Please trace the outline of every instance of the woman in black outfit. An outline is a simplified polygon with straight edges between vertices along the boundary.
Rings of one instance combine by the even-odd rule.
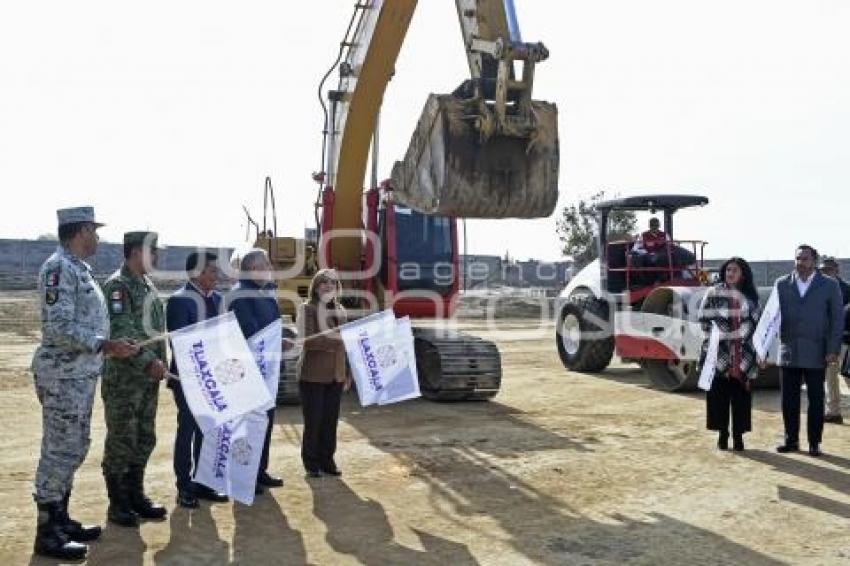
[[[733,257],[725,262],[720,268],[721,282],[707,291],[699,310],[699,320],[707,334],[711,332],[712,323],[716,324],[721,334],[714,378],[710,389],[707,393],[707,429],[719,431],[718,448],[728,450],[730,411],[732,420],[733,450],[744,451],[743,434],[751,430],[752,399],[751,394],[751,382],[758,376],[758,366],[752,339],[758,318],[758,296],[749,264],[743,258]],[[704,363],[706,346],[704,346],[701,364]]]

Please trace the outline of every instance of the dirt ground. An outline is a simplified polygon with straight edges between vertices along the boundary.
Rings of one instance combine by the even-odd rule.
[[[777,392],[756,392],[754,426],[743,455],[716,451],[714,435],[704,430],[704,401],[700,395],[668,394],[651,390],[639,369],[618,364],[596,377],[565,372],[554,349],[551,326],[538,333],[521,330],[540,321],[502,320],[500,332],[480,328],[482,322],[466,322],[468,329],[496,340],[503,354],[504,388],[494,401],[474,404],[435,404],[419,400],[389,407],[360,409],[352,396],[344,400],[338,456],[344,477],[306,481],[299,463],[300,408],[279,407],[274,430],[271,469],[285,477],[286,486],[259,497],[254,506],[205,504],[194,512],[175,508],[171,456],[175,410],[169,393],[163,387],[158,422],[159,441],[147,474],[150,495],[169,506],[169,519],[133,530],[108,525],[100,542],[92,545],[90,564],[614,564],[850,564],[850,426],[826,425],[823,459],[774,453],[782,426]],[[40,413],[27,368],[36,340],[31,293],[7,293],[0,297],[0,441],[0,560],[3,564],[50,563],[31,557],[35,515],[30,492],[40,444]],[[102,404],[96,402],[92,449],[77,478],[71,507],[76,517],[103,523],[107,500],[99,467],[104,435]]]

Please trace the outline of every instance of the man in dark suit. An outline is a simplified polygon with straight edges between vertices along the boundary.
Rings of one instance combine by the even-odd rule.
[[[186,271],[189,278],[186,284],[169,298],[166,308],[166,323],[168,331],[174,331],[216,316],[221,312],[222,297],[215,289],[219,275],[217,256],[211,253],[201,253],[193,252],[186,259]],[[179,381],[169,380],[168,387],[172,390],[177,408],[177,427],[175,436],[173,464],[176,480],[177,494],[176,501],[182,508],[198,508],[200,498],[216,502],[226,502],[228,497],[192,480],[201,449],[202,434],[188,406]],[[177,374],[178,370],[173,358],[170,372]]]
[[[809,446],[809,453],[813,456],[819,456],[824,420],[824,395],[825,369],[828,364],[837,364],[841,343],[844,323],[841,290],[835,280],[820,273],[815,268],[818,257],[817,251],[809,245],[801,245],[796,250],[795,271],[777,280],[776,285],[781,310],[780,354],[783,422],[785,427],[785,442],[776,449],[782,453],[799,451],[800,406],[801,384],[805,381],[809,401],[807,425]]]
[[[233,311],[246,339],[263,329],[281,316],[276,297],[276,286],[271,280],[272,266],[264,249],[253,249],[242,258],[240,266],[240,281],[228,294],[225,301],[227,309]],[[268,424],[258,472],[256,492],[261,493],[264,487],[282,487],[283,480],[268,473],[270,441],[275,413],[275,407],[267,412]],[[281,357],[281,375],[283,372],[283,362]]]

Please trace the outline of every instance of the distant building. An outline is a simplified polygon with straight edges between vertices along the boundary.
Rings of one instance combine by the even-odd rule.
[[[497,285],[503,285],[521,287],[536,287],[563,288],[570,279],[572,262],[568,261],[554,262],[545,262],[532,259],[525,261],[514,261],[508,256],[503,257],[492,255],[461,255],[460,265],[466,288],[473,289]]]
[[[567,261],[555,262],[547,262],[531,259],[524,262],[516,262],[520,269],[520,276],[523,282],[531,286],[561,288],[567,285],[570,278],[572,262]]]
[[[501,277],[503,261],[501,257],[493,255],[465,255],[461,254],[459,263],[462,277],[461,286],[470,289],[487,286]]]

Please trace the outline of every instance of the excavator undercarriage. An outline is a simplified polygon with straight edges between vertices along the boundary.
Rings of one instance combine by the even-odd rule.
[[[500,388],[502,374],[500,354],[495,344],[465,333],[418,327],[414,329],[415,350],[421,391],[426,398],[438,401],[473,400],[485,400],[494,397]]]

